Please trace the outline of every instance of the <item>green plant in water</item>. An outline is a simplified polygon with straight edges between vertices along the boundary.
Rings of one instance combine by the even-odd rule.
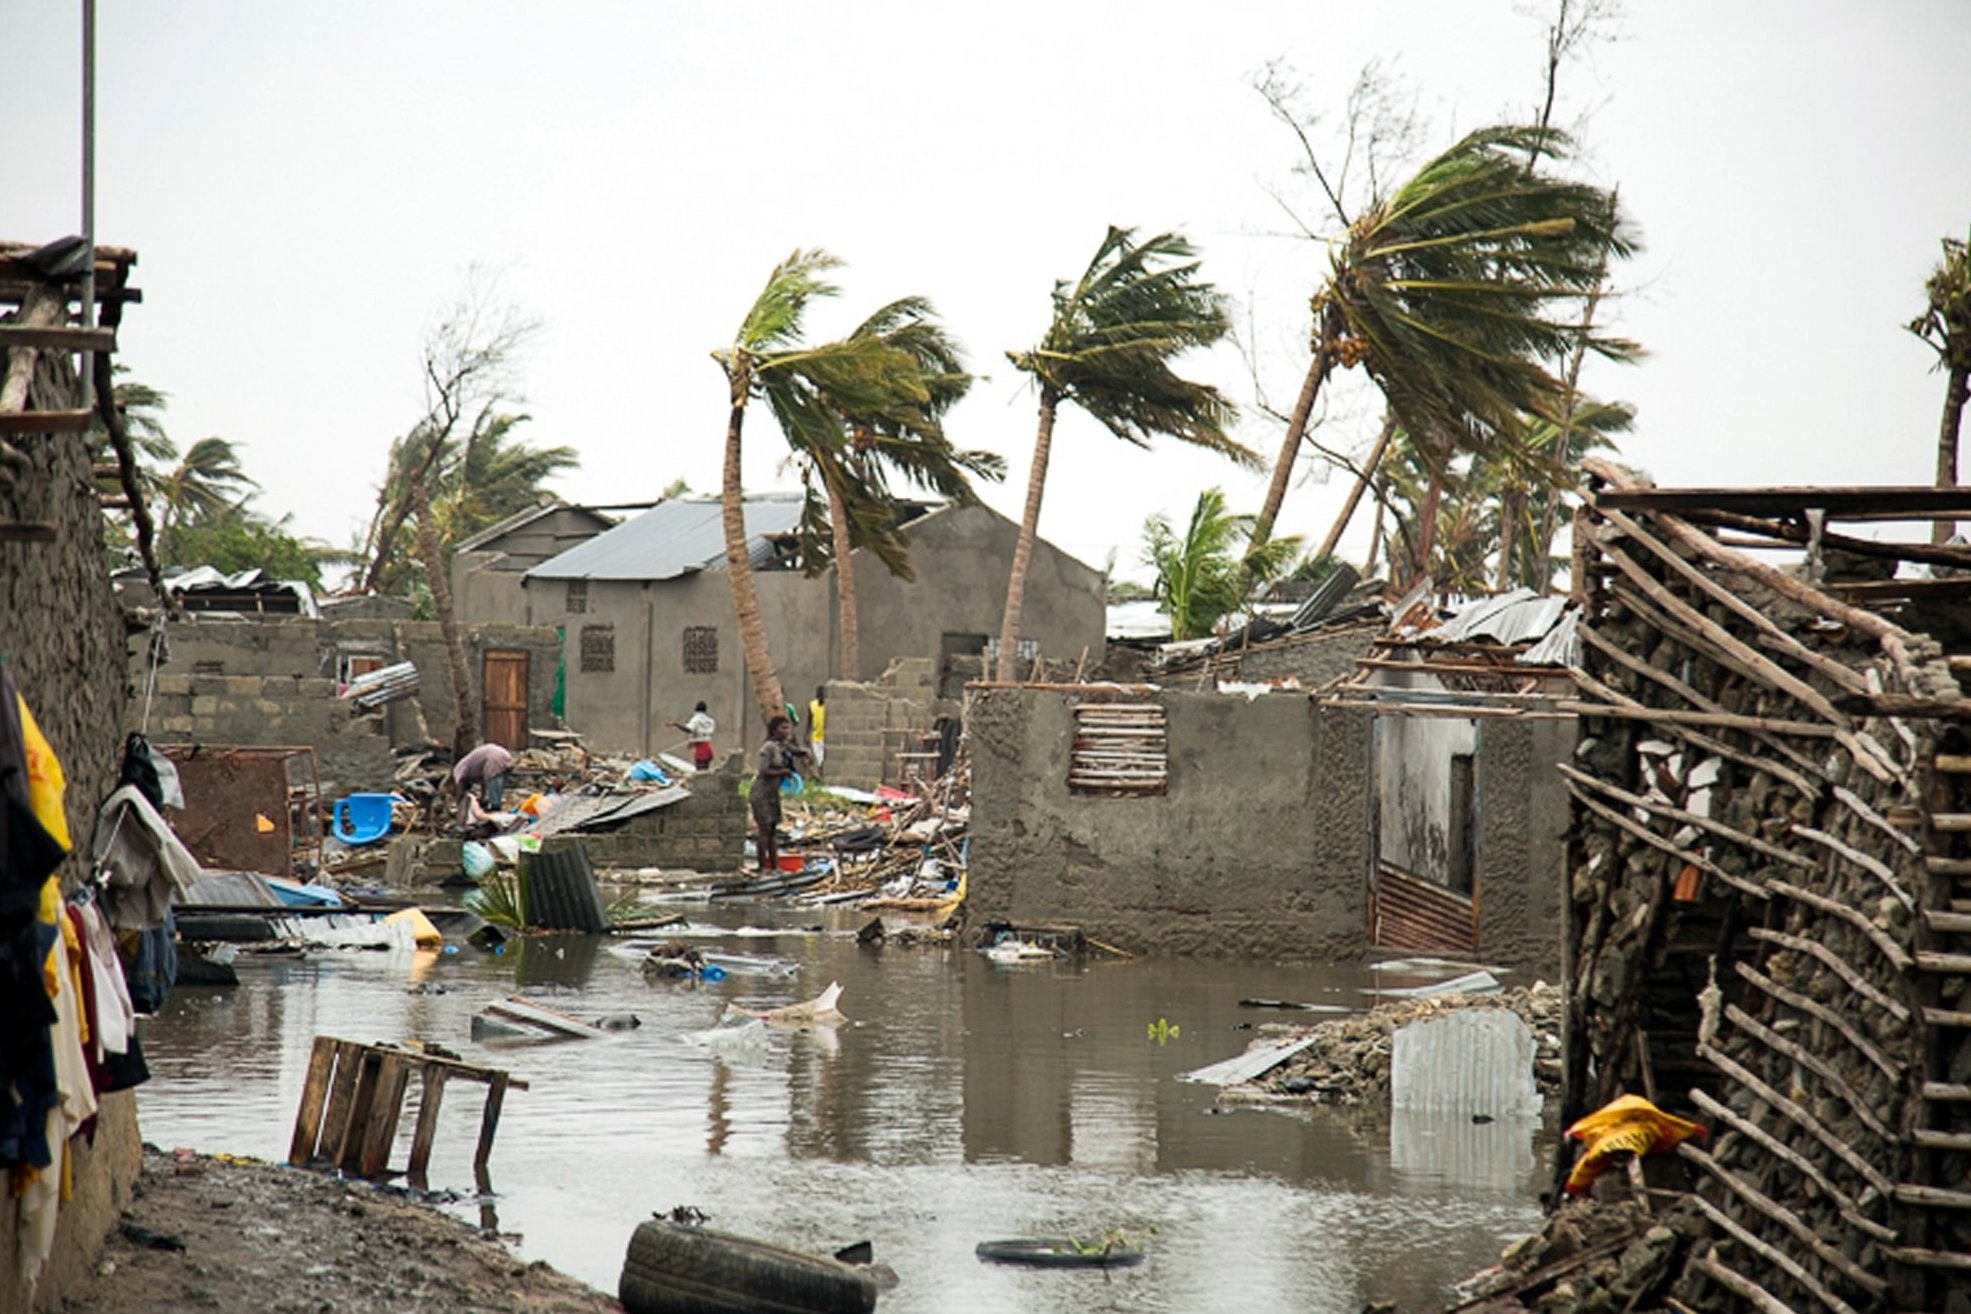
[[[1180,1029],[1177,1025],[1171,1024],[1164,1017],[1159,1017],[1155,1022],[1148,1025],[1148,1037],[1160,1046],[1180,1036]]]
[[[481,880],[476,888],[465,895],[462,901],[465,907],[492,924],[511,929],[520,929],[526,925],[524,899],[517,871],[497,868]]]

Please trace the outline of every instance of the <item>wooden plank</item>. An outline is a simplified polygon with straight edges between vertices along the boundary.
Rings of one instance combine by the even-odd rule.
[[[56,526],[50,522],[17,521],[0,521],[0,542],[52,542],[58,537]]]
[[[1833,1314],[1857,1314],[1852,1306],[1831,1291],[1786,1252],[1768,1243],[1706,1199],[1694,1194],[1688,1197],[1714,1224],[1741,1245],[1781,1270],[1820,1301]]]
[[[1816,1074],[1829,1090],[1849,1105],[1857,1120],[1884,1142],[1895,1143],[1896,1137],[1870,1107],[1868,1101],[1853,1089],[1831,1063],[1760,1023],[1735,1003],[1725,1005],[1725,1015],[1740,1032],[1758,1041],[1775,1053]]]
[[[1694,1104],[1708,1115],[1725,1123],[1795,1169],[1835,1205],[1842,1218],[1849,1226],[1883,1241],[1895,1241],[1899,1236],[1894,1230],[1863,1215],[1857,1203],[1841,1192],[1815,1163],[1789,1147],[1762,1126],[1719,1102],[1700,1089],[1693,1088],[1688,1093]]]
[[[0,412],[0,437],[60,433],[79,433],[87,430],[95,414],[93,410],[81,409]]]
[[[1627,707],[1560,698],[1554,703],[1558,710],[1585,717],[1635,720],[1740,729],[1811,738],[1834,738],[1836,731],[1832,725],[1735,714],[1720,714],[1650,707]]]
[[[507,1074],[496,1072],[489,1086],[483,1110],[480,1130],[475,1152],[474,1169],[483,1171],[488,1164],[508,1084]]]
[[[288,1158],[290,1166],[305,1167],[313,1157],[320,1135],[338,1041],[330,1037],[318,1036],[314,1040],[301,1099],[297,1112]]]
[[[1919,970],[1935,973],[1953,975],[1971,975],[1971,955],[1920,951],[1915,954],[1915,964]]]
[[[23,347],[70,352],[90,351],[97,352],[112,352],[116,350],[116,331],[112,328],[86,328],[64,325],[47,326],[0,323],[0,349]]]
[[[1908,1021],[1911,1015],[1907,1007],[1884,994],[1835,952],[1817,941],[1761,927],[1749,927],[1745,933],[1752,939],[1773,943],[1817,959],[1840,976],[1855,992],[1902,1021]]]
[[[1947,1102],[1971,1102],[1971,1083],[1952,1083],[1925,1081],[1921,1086],[1919,1092],[1920,1098],[1932,1103]]]
[[[1933,766],[1937,771],[1948,774],[1971,774],[1971,755],[1963,755],[1939,753],[1933,758]]]
[[[1937,832],[1950,833],[1960,833],[1971,832],[1971,813],[1932,813],[1929,818],[1930,829]]]
[[[1782,486],[1762,489],[1625,487],[1603,489],[1595,495],[1595,504],[1619,510],[1670,511],[1712,510],[1749,515],[1803,515],[1806,510],[1822,510],[1830,520],[1851,520],[1872,517],[1903,520],[1966,518],[1971,511],[1971,486],[1937,487],[1925,485],[1832,487]]]
[[[1922,912],[1923,921],[1928,929],[1939,934],[1971,934],[1971,914],[1955,912],[1943,912],[1927,909]]]
[[[1761,1314],[1799,1314],[1796,1310],[1753,1281],[1739,1274],[1712,1258],[1697,1256],[1689,1260],[1688,1267],[1751,1304]]]
[[[352,1042],[336,1041],[334,1070],[321,1134],[314,1157],[326,1159],[333,1165],[339,1160],[342,1144],[346,1138],[352,1112],[355,1092],[360,1072],[363,1047]]]
[[[1925,870],[1932,875],[1947,877],[1964,877],[1971,876],[1971,859],[1931,856],[1924,859]]]
[[[347,1111],[347,1118],[332,1149],[330,1161],[336,1169],[354,1173],[360,1165],[366,1129],[371,1115],[382,1058],[377,1051],[361,1045],[349,1044],[356,1056],[352,1064],[355,1074]]]
[[[1934,1027],[1971,1028],[1971,1012],[1957,1011],[1926,1007],[1921,1010],[1924,1023]]]
[[[1883,1253],[1893,1263],[1914,1267],[1937,1268],[1961,1271],[1971,1271],[1971,1254],[1938,1251],[1907,1247],[1885,1248]]]
[[[1971,1151],[1971,1133],[1957,1133],[1926,1129],[1916,1129],[1909,1134],[1909,1143],[1917,1148],[1942,1151]]]
[[[365,1123],[359,1166],[361,1176],[378,1180],[387,1174],[389,1158],[401,1117],[402,1103],[409,1075],[409,1064],[403,1056],[387,1052],[381,1059],[371,1102],[370,1115]]]
[[[446,1068],[438,1064],[425,1063],[421,1065],[422,1084],[419,1110],[406,1172],[414,1184],[420,1182],[426,1174],[434,1140],[447,1074]]]
[[[1899,1184],[1892,1195],[1898,1203],[1917,1207],[1947,1209],[1971,1210],[1971,1192],[1912,1184]]]

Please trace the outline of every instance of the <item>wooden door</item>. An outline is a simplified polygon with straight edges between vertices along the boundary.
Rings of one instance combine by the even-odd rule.
[[[484,741],[498,743],[516,753],[528,746],[528,697],[530,654],[523,650],[489,649],[482,656],[482,724]]]

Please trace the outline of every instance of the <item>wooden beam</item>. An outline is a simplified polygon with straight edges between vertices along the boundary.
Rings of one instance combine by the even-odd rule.
[[[109,328],[84,328],[68,325],[42,326],[0,322],[0,349],[23,347],[68,352],[93,351],[112,352],[116,350],[116,330]]]
[[[1787,486],[1762,489],[1629,487],[1603,489],[1595,495],[1596,504],[1620,510],[1665,511],[1676,513],[1711,510],[1751,515],[1791,515],[1802,518],[1809,509],[1823,511],[1829,519],[1957,519],[1971,515],[1971,487],[1919,486],[1829,487]]]
[[[81,409],[0,412],[0,437],[8,436],[82,432],[87,429],[94,415],[93,410]]]

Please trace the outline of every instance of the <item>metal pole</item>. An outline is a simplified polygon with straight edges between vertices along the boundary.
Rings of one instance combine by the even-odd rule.
[[[81,294],[80,321],[84,330],[95,327],[95,185],[95,112],[96,0],[82,0],[82,223],[86,262]],[[93,381],[93,353],[86,349],[81,355],[82,396],[85,409],[93,409],[95,404]]]

